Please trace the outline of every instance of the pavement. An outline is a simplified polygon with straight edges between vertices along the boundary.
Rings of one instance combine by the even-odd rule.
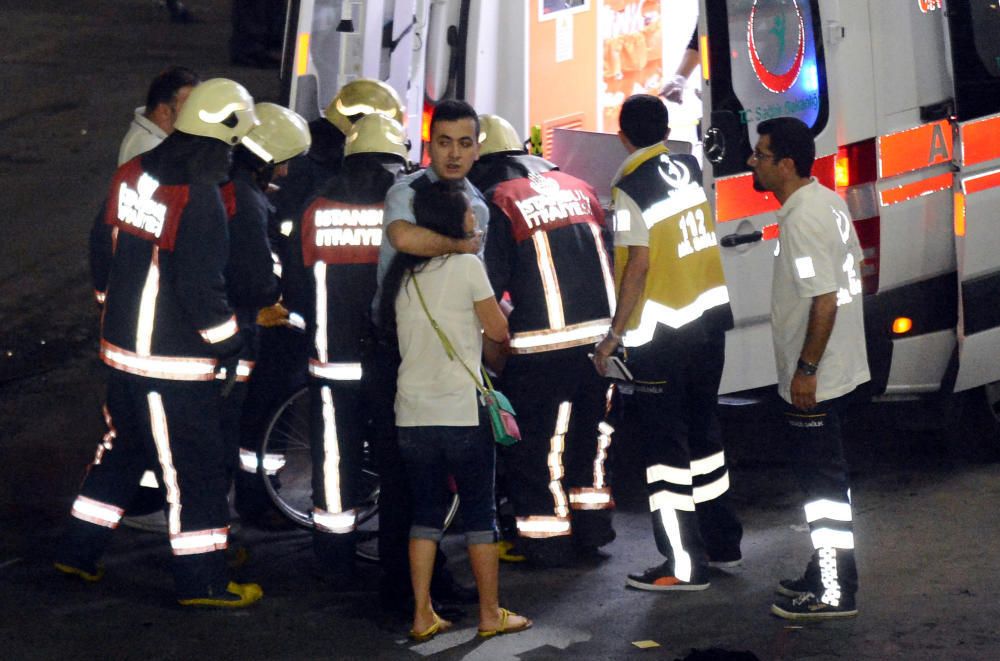
[[[624,588],[625,574],[657,563],[634,445],[626,429],[616,436],[617,540],[571,568],[541,571],[506,564],[501,571],[502,603],[536,621],[530,632],[487,640],[476,639],[474,609],[446,634],[416,646],[406,641],[407,619],[382,612],[376,599],[377,567],[361,563],[359,590],[337,592],[319,581],[312,571],[310,541],[305,531],[263,532],[244,526],[236,537],[251,555],[236,577],[261,582],[266,596],[254,609],[230,612],[184,612],[172,601],[168,545],[160,534],[119,528],[106,555],[107,576],[96,585],[81,585],[51,570],[53,547],[101,431],[102,368],[96,359],[97,312],[91,299],[86,256],[87,232],[114,167],[117,147],[152,75],[171,63],[187,65],[207,76],[227,76],[243,82],[258,100],[278,99],[276,72],[230,67],[226,48],[229,2],[192,1],[189,5],[202,22],[189,25],[170,24],[164,9],[152,0],[37,0],[3,8],[0,115],[0,405],[0,655],[5,659],[183,659],[212,657],[250,659],[675,659],[708,647],[751,651],[763,660],[1000,659],[1000,575],[992,565],[1000,539],[994,511],[1000,496],[1000,465],[969,463],[941,434],[890,426],[885,407],[861,407],[848,421],[860,573],[859,618],[801,626],[770,616],[776,579],[797,576],[810,552],[795,484],[777,426],[760,408],[726,411],[725,431],[731,447],[733,496],[746,528],[743,568],[713,574],[709,591],[679,594],[653,594]],[[449,535],[445,542],[454,572],[466,583],[472,583],[459,535]],[[654,641],[658,646],[639,649],[639,641]]]

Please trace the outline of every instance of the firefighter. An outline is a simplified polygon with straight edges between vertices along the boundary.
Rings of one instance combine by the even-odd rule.
[[[228,301],[235,311],[240,330],[246,340],[241,357],[249,361],[255,360],[258,313],[266,307],[271,320],[264,323],[286,323],[287,311],[278,304],[280,268],[273,257],[267,233],[273,209],[265,193],[273,178],[286,168],[289,160],[309,150],[311,142],[307,122],[295,112],[273,103],[258,103],[254,108],[259,122],[234,150],[231,174],[235,212],[229,223],[230,249],[225,273]],[[256,447],[241,448],[240,415],[246,396],[246,383],[235,383],[231,394],[224,400],[223,431],[232,450],[229,456],[248,472],[256,473],[257,465]]]
[[[755,190],[773,192],[782,207],[777,213],[781,235],[774,261],[771,314],[779,392],[797,462],[797,475],[807,498],[804,508],[814,552],[802,578],[780,580],[777,592],[787,598],[772,605],[772,613],[790,620],[815,620],[855,616],[858,582],[848,466],[843,454],[840,415],[857,387],[870,380],[865,342],[861,273],[862,251],[844,199],[809,176],[815,156],[814,138],[808,126],[797,118],[783,117],[761,122],[757,128],[760,137],[749,159]]]
[[[707,589],[707,566],[734,566],[741,562],[742,527],[727,501],[729,479],[717,411],[717,396],[723,368],[726,330],[732,327],[732,315],[713,223],[697,162],[692,156],[669,154],[664,142],[669,129],[667,108],[657,97],[643,94],[629,97],[621,107],[619,136],[629,154],[612,183],[616,254],[617,306],[610,330],[595,350],[594,363],[599,371],[605,369],[605,360],[621,345],[635,379],[633,396],[626,413],[643,446],[655,541],[666,561],[642,573],[630,574],[626,583],[633,588],[658,591]]]
[[[245,377],[250,366],[237,360],[243,341],[225,292],[224,271],[228,254],[227,217],[218,185],[228,177],[232,149],[256,123],[251,97],[242,86],[227,79],[211,79],[196,87],[183,107],[172,133],[159,146],[121,166],[114,176],[103,216],[99,216],[91,234],[91,259],[96,291],[103,304],[100,357],[110,368],[105,414],[107,429],[72,508],[70,524],[57,549],[55,566],[61,573],[96,582],[104,572],[98,561],[151,459],[156,461],[158,479],[165,487],[168,505],[167,515],[177,597],[181,605],[236,608],[251,605],[263,595],[259,585],[228,582],[223,551],[227,546],[229,519],[224,445],[220,427],[219,384]]]
[[[363,498],[358,480],[369,413],[360,389],[362,351],[370,336],[369,318],[371,301],[374,296],[384,201],[387,192],[407,166],[408,142],[401,124],[376,112],[357,120],[346,140],[344,166],[309,206],[292,238],[301,248],[290,255],[285,274],[285,304],[306,318],[311,347],[308,367],[310,395],[310,433],[313,473],[313,545],[322,575],[334,586],[352,584],[357,506]]]
[[[606,471],[606,459],[613,429],[605,419],[613,391],[593,368],[587,355],[607,332],[615,302],[614,278],[604,240],[604,213],[593,189],[587,183],[562,172],[540,157],[527,155],[513,127],[500,116],[481,115],[480,156],[469,177],[489,201],[490,217],[485,256],[492,287],[498,296],[509,293],[511,338],[510,355],[503,372],[503,389],[517,412],[523,440],[504,450],[505,473],[516,518],[517,548],[531,563],[545,567],[566,564],[572,557],[574,544],[592,550],[615,539],[610,516],[614,505]]]
[[[276,211],[270,234],[273,248],[279,261],[287,261],[291,244],[289,238],[307,206],[341,169],[345,140],[354,121],[367,114],[377,113],[401,122],[403,113],[401,101],[392,87],[378,80],[362,78],[345,84],[325,109],[323,116],[309,123],[311,146],[307,154],[291,159],[286,176],[276,179],[279,188],[271,197]],[[242,442],[247,448],[258,445],[270,416],[279,404],[305,384],[307,363],[310,347],[302,328],[281,325],[261,330],[257,364],[250,382],[241,427]],[[288,526],[288,522],[268,504],[267,495],[252,482],[242,479],[237,482],[236,508],[243,520],[267,528]]]

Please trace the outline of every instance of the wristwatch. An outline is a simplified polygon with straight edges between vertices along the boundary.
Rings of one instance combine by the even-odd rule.
[[[810,363],[805,361],[800,358],[797,364],[797,370],[806,376],[813,376],[817,374],[818,368],[817,364]]]

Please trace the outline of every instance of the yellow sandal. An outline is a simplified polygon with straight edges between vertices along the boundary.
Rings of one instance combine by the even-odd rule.
[[[531,627],[533,623],[530,619],[525,618],[525,621],[519,625],[508,627],[507,624],[510,616],[516,616],[517,614],[505,608],[500,608],[501,621],[499,628],[492,630],[478,630],[478,636],[484,638],[494,637],[494,636],[521,632]]]
[[[410,639],[416,642],[423,642],[429,640],[439,633],[443,633],[451,628],[452,623],[439,617],[435,612],[434,615],[434,621],[431,626],[421,633],[411,629],[408,635]]]

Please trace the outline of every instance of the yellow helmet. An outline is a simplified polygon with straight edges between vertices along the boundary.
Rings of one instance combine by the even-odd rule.
[[[485,156],[490,154],[510,152],[525,152],[523,142],[511,124],[499,115],[485,114],[479,116],[480,130],[479,136],[480,156]]]
[[[352,117],[378,113],[398,122],[402,121],[403,109],[402,104],[395,90],[387,84],[375,79],[362,78],[348,82],[343,86],[324,111],[324,116],[345,135],[351,131]]]
[[[242,145],[266,163],[280,163],[306,152],[311,144],[311,136],[307,122],[300,115],[289,109],[273,103],[257,103],[254,110],[259,122],[241,141]]]
[[[362,153],[379,153],[390,154],[399,156],[405,160],[408,156],[409,146],[405,131],[400,123],[383,115],[375,113],[364,116],[356,121],[346,139],[344,151],[344,157]]]
[[[203,82],[193,88],[187,100],[182,107],[175,123],[175,129],[188,134],[217,139],[234,146],[257,124],[252,97],[243,86],[232,80],[221,78],[214,78]]]

